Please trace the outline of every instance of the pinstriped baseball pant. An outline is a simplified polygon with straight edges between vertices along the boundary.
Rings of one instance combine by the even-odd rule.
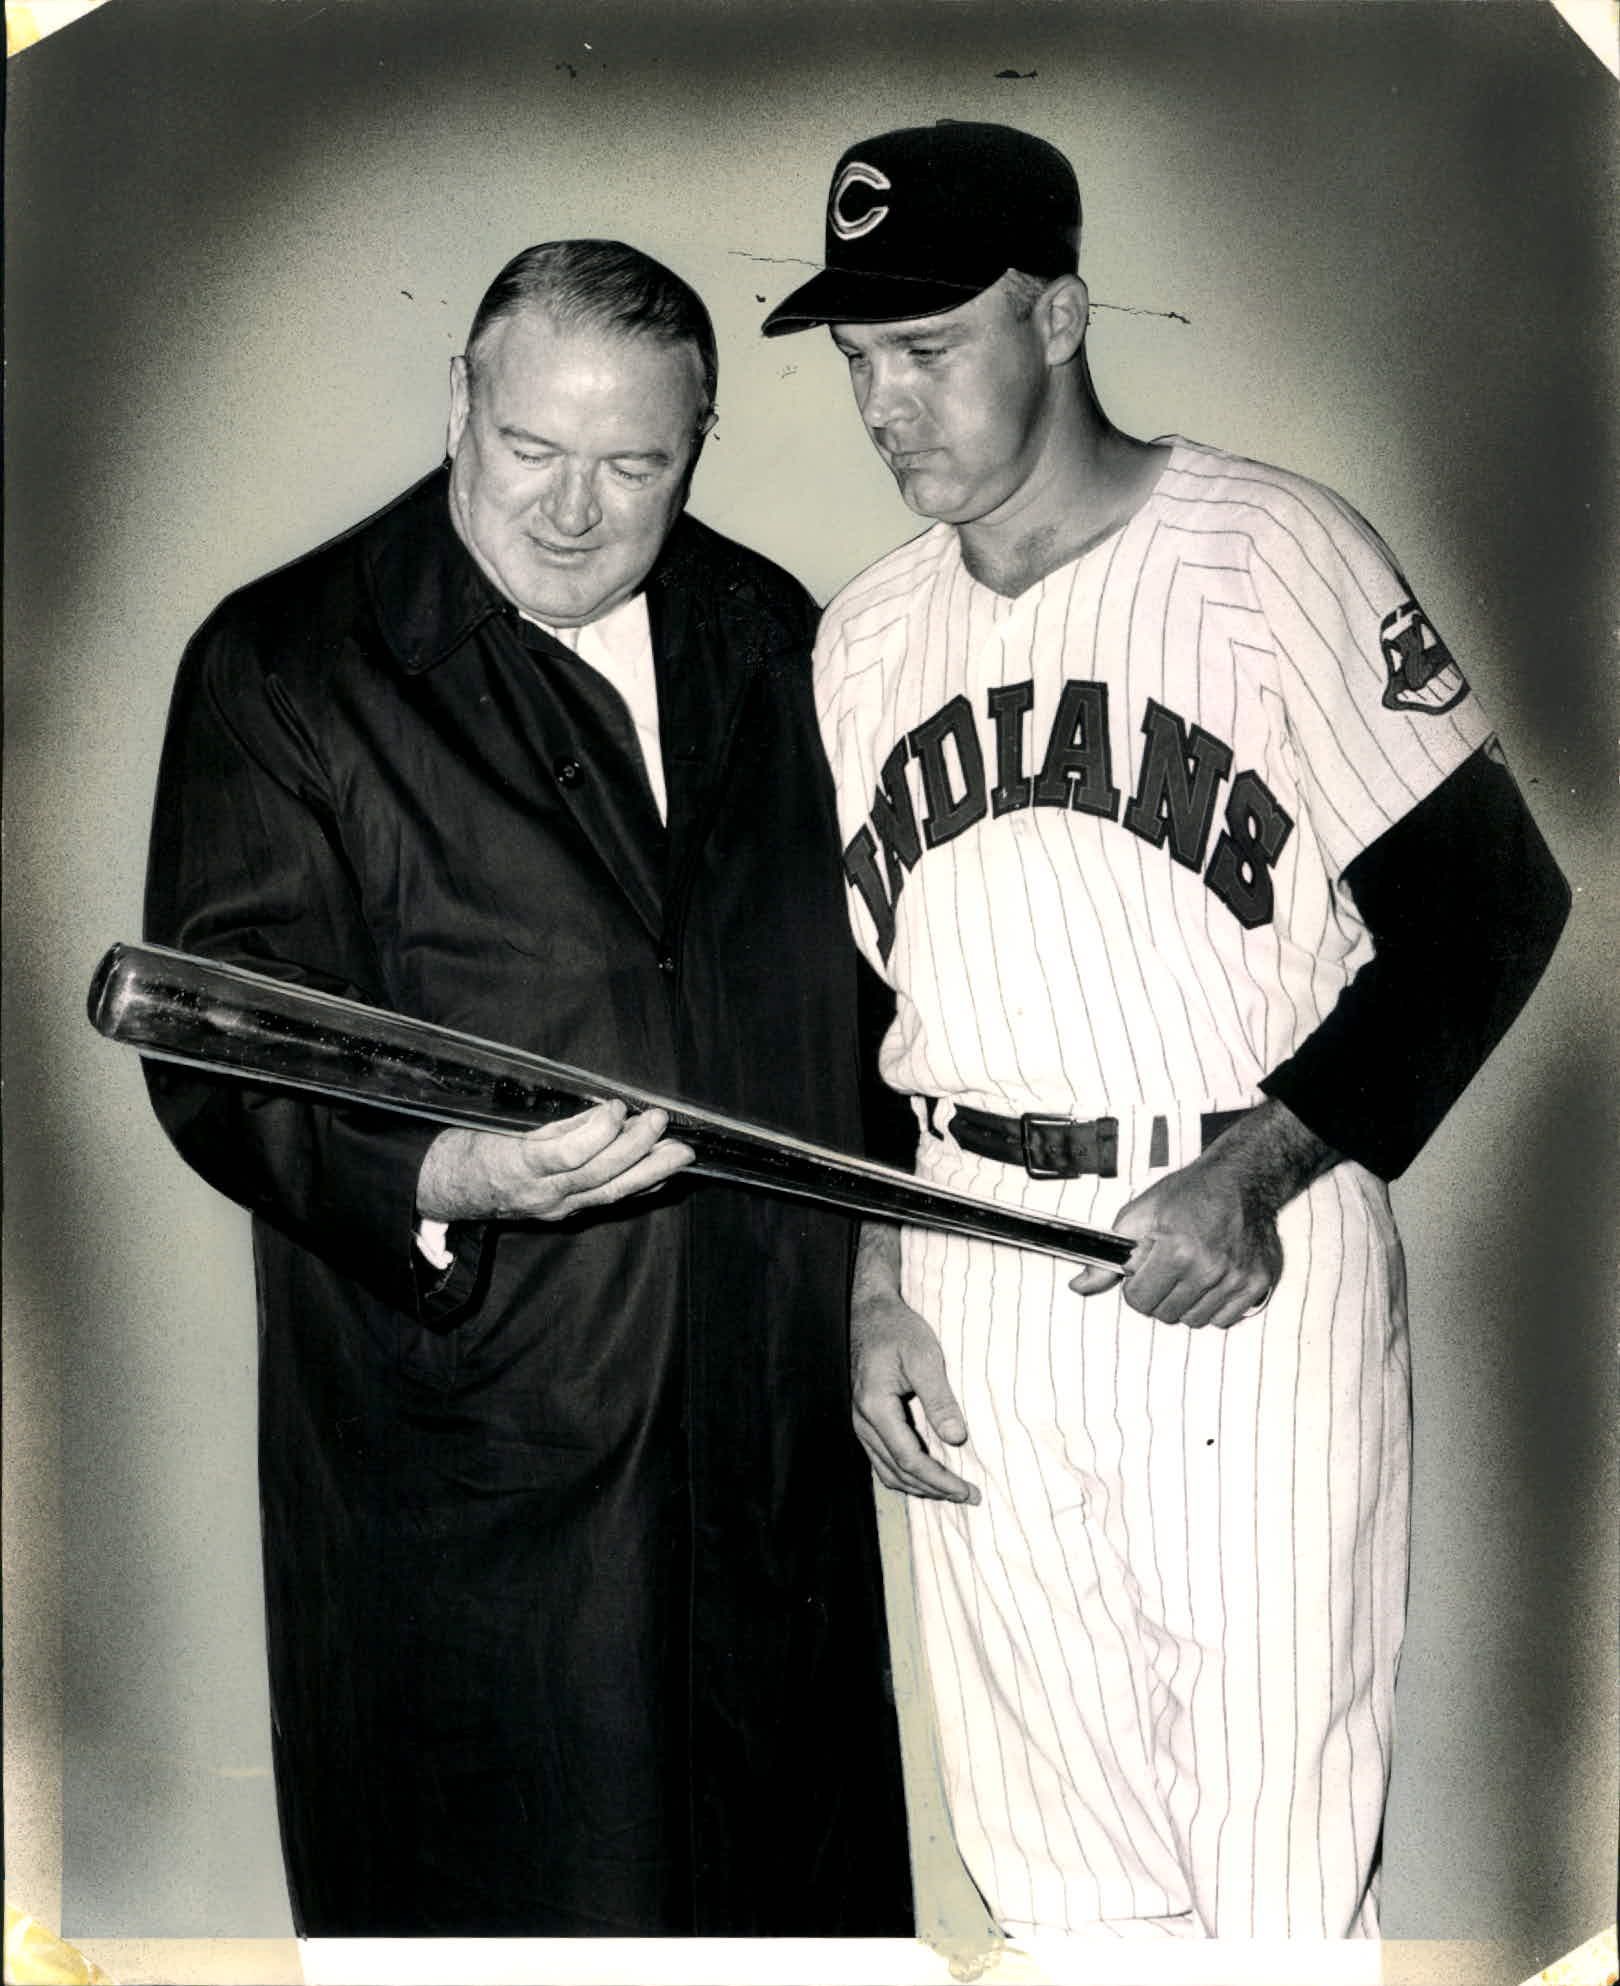
[[[1108,1295],[1082,1300],[1068,1290],[1066,1265],[1018,1250],[906,1229],[902,1255],[905,1298],[935,1326],[971,1433],[966,1449],[930,1451],[982,1487],[977,1508],[908,1498],[916,1586],[949,1806],[964,1861],[1007,1931],[1244,1938],[1377,1936],[1377,1859],[1390,1756],[1393,1692],[1406,1604],[1411,1394],[1401,1253],[1382,1183],[1346,1163],[1308,1189],[1281,1216],[1284,1272],[1267,1310],[1223,1333],[1155,1323]],[[917,1169],[937,1184],[1102,1225],[1165,1167],[1147,1168],[1149,1114],[1122,1117],[1120,1178],[1052,1182],[974,1156],[924,1132]],[[1197,1109],[1170,1118],[1169,1166],[1197,1152]]]

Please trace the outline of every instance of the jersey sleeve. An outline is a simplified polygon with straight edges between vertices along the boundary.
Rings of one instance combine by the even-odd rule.
[[[835,712],[842,675],[842,639],[835,606],[822,613],[814,639],[812,653],[812,674],[814,707],[824,749],[831,759],[830,731],[836,721]]]
[[[847,630],[836,599],[822,617],[813,648],[813,695],[818,731],[833,783],[842,861],[852,938],[865,960],[884,979],[887,947],[877,943],[884,892],[869,831],[863,826],[863,801],[871,786],[863,753],[859,682],[852,684]]]
[[[1266,523],[1250,540],[1250,576],[1273,643],[1291,756],[1301,792],[1331,872],[1336,876],[1462,765],[1492,735],[1461,669],[1377,533],[1343,501],[1312,485],[1294,481],[1266,505]]]

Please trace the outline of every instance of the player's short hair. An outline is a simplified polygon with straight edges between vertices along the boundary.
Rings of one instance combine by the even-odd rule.
[[[1035,304],[1048,285],[1049,280],[1015,268],[1007,271],[1001,280],[1003,290],[1009,302],[1014,319],[1019,322],[1025,322],[1031,317]]]
[[[713,412],[718,374],[717,345],[710,314],[695,290],[661,263],[623,242],[588,238],[559,240],[530,246],[511,259],[493,280],[477,307],[467,339],[465,358],[470,393],[476,390],[480,344],[491,327],[529,308],[541,308],[557,327],[572,329],[592,327],[672,345],[690,344],[699,360],[703,386],[700,432]]]

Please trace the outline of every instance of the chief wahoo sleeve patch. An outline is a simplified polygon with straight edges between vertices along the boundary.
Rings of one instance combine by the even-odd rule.
[[[1385,708],[1432,714],[1446,712],[1467,696],[1469,687],[1453,657],[1418,604],[1409,598],[1387,615],[1380,626],[1380,640],[1388,677],[1381,701]]]

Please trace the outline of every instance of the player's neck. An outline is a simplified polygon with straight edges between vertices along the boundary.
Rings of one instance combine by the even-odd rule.
[[[1012,499],[988,517],[958,526],[963,562],[976,580],[1012,598],[1113,534],[1134,516],[1151,494],[1170,452],[1166,445],[1141,441],[1114,428],[1088,390],[1077,398],[1066,418],[1055,426],[1032,473]]]

